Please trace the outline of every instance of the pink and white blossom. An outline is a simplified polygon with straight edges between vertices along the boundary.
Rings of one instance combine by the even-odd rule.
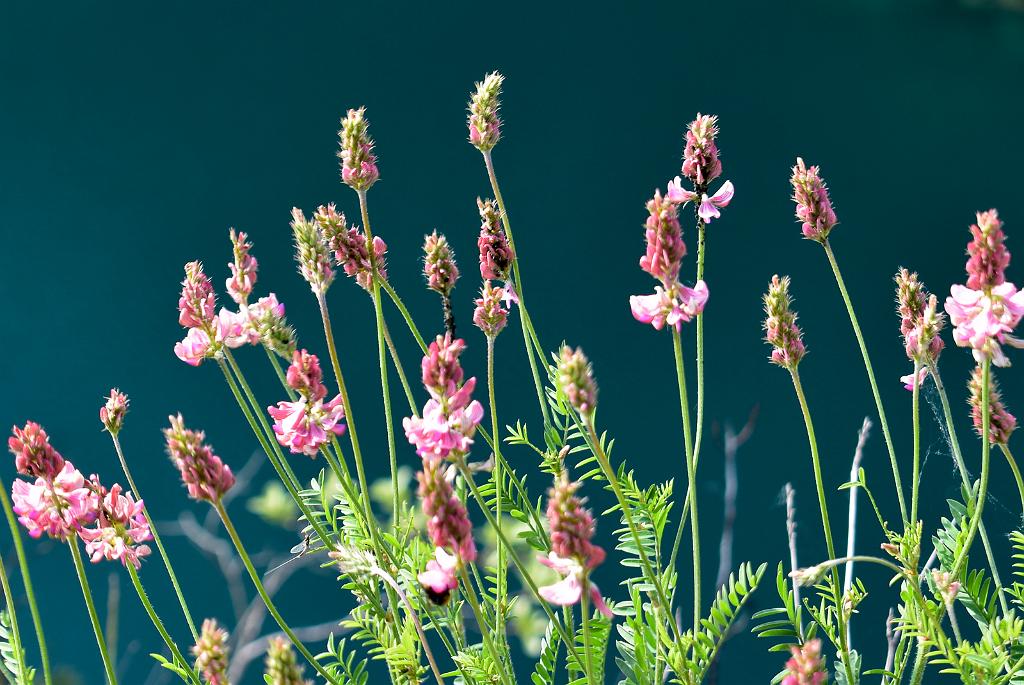
[[[434,558],[427,562],[426,569],[418,574],[417,578],[422,586],[438,596],[443,596],[458,586],[456,574],[458,559],[455,555],[450,554],[441,547],[436,547]]]
[[[583,566],[577,561],[573,559],[560,557],[551,551],[547,556],[539,556],[537,561],[563,575],[562,581],[538,588],[538,592],[542,598],[551,603],[561,606],[575,605],[581,599],[585,580],[592,603],[595,608],[608,618],[612,618],[612,612],[605,602],[597,585],[588,579]]]
[[[103,559],[120,561],[126,566],[131,563],[137,570],[141,565],[140,559],[151,553],[151,548],[143,543],[152,539],[150,527],[144,513],[142,500],[135,501],[130,493],[124,493],[120,485],[115,483],[103,497],[95,527],[84,527],[79,530],[79,535],[86,544],[86,552],[91,556],[91,560],[96,563]]]
[[[958,284],[953,285],[945,304],[945,309],[954,328],[953,337],[956,344],[961,347],[970,347],[976,360],[980,361],[990,357],[995,366],[1009,366],[1009,361],[1002,351],[1001,344],[1005,343],[1015,347],[1021,347],[1021,341],[1011,335],[1024,315],[1024,291],[1018,291],[1012,282],[1004,282],[987,291],[973,290]]]
[[[340,435],[345,431],[345,425],[341,422],[345,415],[342,399],[340,394],[328,402],[318,400],[310,402],[305,396],[294,402],[281,401],[274,407],[268,407],[268,412],[275,420],[273,429],[280,444],[289,448],[292,453],[315,457],[323,444],[329,441],[332,435]]]
[[[655,294],[630,296],[630,308],[635,319],[643,323],[651,323],[656,330],[661,330],[666,323],[680,330],[683,323],[688,322],[694,317],[702,312],[709,296],[708,287],[702,279],[691,288],[676,283],[669,291],[660,286],[655,286]]]
[[[14,512],[31,537],[38,538],[44,534],[64,541],[76,534],[84,526],[93,522],[98,514],[98,498],[81,472],[74,468],[71,462],[65,461],[60,471],[52,479],[40,477],[33,482],[17,479],[12,483],[12,499]]]

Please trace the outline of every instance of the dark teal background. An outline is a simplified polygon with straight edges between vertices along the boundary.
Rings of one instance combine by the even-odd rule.
[[[159,428],[179,409],[237,469],[257,446],[213,365],[187,368],[170,351],[182,334],[174,311],[183,262],[202,258],[221,289],[229,257],[228,226],[250,232],[261,267],[257,293],[277,292],[307,347],[324,352],[314,302],[292,263],[288,210],[333,201],[354,216],[356,196],[337,179],[336,129],[347,108],[366,104],[380,160],[381,180],[369,195],[375,230],[389,242],[390,277],[422,325],[441,322],[436,297],[421,287],[418,247],[433,227],[449,235],[464,268],[455,300],[471,373],[483,373],[483,338],[469,323],[475,290],[476,196],[490,193],[479,154],[466,141],[464,106],[473,82],[494,68],[507,75],[503,138],[494,155],[520,250],[526,295],[545,346],[567,340],[587,349],[601,386],[600,421],[644,481],[685,478],[669,336],[632,321],[626,299],[654,285],[636,264],[643,250],[644,201],[678,172],[684,127],[697,111],[718,113],[724,176],[736,184],[736,199],[708,231],[707,437],[699,471],[706,577],[714,574],[721,517],[721,443],[711,424],[741,425],[753,404],[762,407],[756,436],[741,452],[736,557],[775,564],[787,555],[779,489],[790,479],[798,490],[801,560],[811,563],[824,555],[805,439],[787,374],[768,364],[760,334],[760,295],[772,273],[790,273],[810,353],[801,369],[816,420],[829,488],[845,481],[859,423],[874,408],[845,313],[821,248],[798,237],[787,179],[796,154],[823,166],[841,222],[832,239],[870,344],[909,490],[910,398],[896,380],[908,370],[893,313],[891,276],[900,264],[915,269],[940,297],[962,276],[967,229],[975,210],[999,207],[1015,251],[1024,221],[1020,166],[1024,153],[1024,16],[1007,7],[952,2],[716,3],[443,5],[421,8],[397,3],[148,5],[88,3],[49,6],[9,3],[0,14],[0,301],[4,302],[0,422],[41,421],[67,458],[110,481],[120,478],[116,460],[95,416],[103,395],[116,384],[133,398],[123,440],[144,496],[159,521],[188,504],[164,455]],[[363,291],[342,277],[328,295],[373,474],[387,471],[371,308]],[[55,663],[79,668],[84,683],[100,683],[100,666],[67,553],[49,543],[31,541],[32,563]],[[538,419],[517,329],[498,339],[501,421]],[[922,517],[933,528],[955,488],[950,460],[926,411]],[[718,678],[721,683],[767,682],[784,660],[744,633],[726,646]],[[204,615],[229,616],[222,581],[191,549],[172,541],[186,593]],[[285,614],[299,624],[340,617],[351,601],[327,578],[284,593]],[[879,574],[864,572],[872,593],[855,622],[854,643],[874,668],[884,656],[882,621],[894,597]],[[121,642],[142,641],[124,664],[124,683],[143,683],[159,639],[124,586]],[[1008,470],[997,455],[989,526],[1004,553],[1004,534],[1018,522]],[[867,448],[864,465],[888,517],[898,519],[886,453],[877,430]],[[971,355],[954,347],[942,357],[947,382],[967,440],[963,386]],[[175,635],[188,642],[158,561],[150,560],[143,573]],[[235,515],[256,548],[286,549],[293,536],[263,528],[239,505]],[[239,352],[265,404],[281,394],[259,351]],[[864,507],[857,549],[874,554],[881,539]],[[1022,409],[1018,366],[1000,373],[1011,409]],[[409,369],[418,358],[397,317],[390,317]],[[607,595],[622,599],[611,562],[597,572]],[[845,495],[831,496],[840,546],[845,538]],[[94,588],[102,599],[111,565],[91,569]],[[524,472],[534,468],[529,451],[508,454]],[[761,609],[776,601],[769,582],[754,601]],[[400,461],[415,466],[415,453],[402,443]],[[688,355],[693,351],[693,326],[684,330]],[[315,467],[297,457],[296,467],[309,476]],[[596,506],[609,500],[591,487]]]

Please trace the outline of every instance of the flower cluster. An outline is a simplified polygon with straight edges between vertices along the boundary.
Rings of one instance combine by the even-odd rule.
[[[508,281],[514,260],[514,254],[502,225],[500,212],[495,201],[491,199],[483,200],[477,197],[477,204],[481,222],[480,232],[477,243],[479,252],[479,259],[481,278]]]
[[[293,208],[291,226],[300,273],[318,297],[323,296],[333,281],[335,276],[330,257],[330,250],[324,236],[314,223],[306,219],[304,212],[298,208]]]
[[[773,348],[770,358],[772,362],[794,371],[806,352],[802,337],[802,333],[797,323],[797,314],[791,308],[792,300],[789,294],[790,280],[788,276],[782,278],[775,274],[763,299],[766,318],[764,322],[765,339]]]
[[[798,157],[792,170],[791,183],[793,190],[793,200],[796,205],[796,216],[802,225],[802,231],[805,238],[825,243],[831,231],[838,222],[831,203],[827,187],[820,175],[818,166],[806,167],[803,159]]]
[[[218,502],[235,483],[235,478],[230,468],[215,454],[210,446],[205,443],[205,433],[201,431],[194,431],[185,427],[183,418],[180,413],[169,417],[170,426],[164,432],[167,453],[174,465],[178,470],[191,498],[213,503]]]
[[[989,290],[1005,282],[1005,271],[1010,261],[1010,254],[1005,245],[1005,235],[996,209],[976,213],[977,223],[970,226],[972,240],[967,249],[969,257],[966,267],[968,275],[967,288],[974,290]]]
[[[435,230],[429,235],[425,236],[423,247],[423,270],[427,283],[428,288],[445,297],[449,297],[460,274],[454,258],[454,253],[446,237]]]
[[[305,679],[303,667],[297,662],[294,650],[288,640],[280,636],[270,637],[264,664],[268,685],[313,685],[311,681]]]
[[[342,180],[347,185],[360,192],[367,190],[378,180],[379,174],[375,155],[373,151],[374,143],[368,132],[369,123],[365,117],[365,108],[349,109],[346,116],[341,122],[342,127],[339,133],[340,148],[338,155],[341,161]]]
[[[248,242],[247,234],[243,232],[238,232],[233,228],[228,232],[233,248],[233,261],[228,264],[231,274],[226,283],[226,290],[234,301],[240,305],[245,305],[253,290],[257,278],[258,262],[250,253],[253,244]]]
[[[596,409],[598,389],[592,373],[591,364],[580,348],[574,349],[564,344],[560,350],[557,366],[557,377],[559,394],[564,397],[571,407],[581,414],[587,416],[592,416]]]
[[[697,187],[704,187],[721,174],[722,168],[715,140],[718,133],[717,116],[697,114],[695,119],[689,125],[685,137],[684,160],[681,172]]]
[[[199,639],[193,647],[192,652],[195,659],[195,667],[207,685],[229,685],[228,676],[228,632],[219,626],[215,619],[204,619]]]
[[[129,400],[126,395],[115,388],[113,388],[99,412],[99,418],[106,431],[115,436],[119,433],[128,409]]]
[[[929,295],[919,280],[918,275],[901,268],[895,275],[897,312],[901,320],[901,333],[903,337],[905,350],[909,359],[920,366],[917,384],[921,383],[927,375],[928,367],[937,361],[944,347],[944,343],[940,335],[945,322],[944,316],[937,311],[937,298],[933,295]],[[900,379],[912,391],[915,377],[911,374]]]
[[[342,422],[345,412],[340,393],[326,403],[327,388],[322,382],[323,374],[317,357],[303,349],[295,352],[286,374],[287,384],[300,395],[297,401],[279,401],[276,407],[268,407],[268,412],[275,420],[273,429],[279,443],[294,453],[315,457],[323,444],[329,441],[333,435],[341,435],[346,428]]]
[[[388,245],[378,236],[373,237],[373,256],[368,252],[365,234],[357,227],[347,225],[345,215],[337,211],[334,202],[326,206],[320,205],[313,217],[313,222],[333,253],[336,262],[349,277],[354,277],[359,285],[369,292],[371,288],[374,268],[381,279],[387,280],[386,252]]]
[[[505,287],[493,287],[490,280],[486,280],[481,290],[481,296],[474,301],[476,305],[473,317],[474,324],[490,338],[494,338],[506,327],[508,311],[503,304],[506,297]]]
[[[994,445],[1006,445],[1016,426],[1017,420],[1005,407],[999,387],[994,375],[990,371],[989,394],[989,442]],[[976,431],[979,436],[983,436],[983,410],[984,394],[982,372],[980,367],[976,366],[968,383],[969,396],[968,403],[970,407],[971,417]]]
[[[102,559],[119,560],[126,565],[130,563],[137,569],[141,566],[140,558],[149,555],[151,551],[150,547],[142,543],[152,539],[149,522],[146,517],[142,500],[136,501],[130,492],[124,493],[120,485],[114,484],[102,497],[94,527],[84,527],[79,530],[79,535],[86,544],[86,550],[94,563]]]
[[[476,148],[485,153],[491,150],[500,140],[501,120],[498,113],[500,106],[499,98],[504,78],[499,72],[493,72],[486,75],[483,81],[476,84],[476,91],[471,97],[468,107],[469,114],[468,118],[469,140]]]
[[[803,645],[790,647],[792,657],[786,662],[785,677],[781,680],[781,685],[821,685],[827,681],[824,658],[821,654],[821,640],[816,638],[805,641]]]

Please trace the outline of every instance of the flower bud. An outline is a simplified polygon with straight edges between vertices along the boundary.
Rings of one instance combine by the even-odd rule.
[[[827,186],[819,174],[819,168],[815,166],[807,167],[801,158],[797,158],[797,164],[793,167],[791,182],[793,189],[793,199],[796,204],[796,217],[802,224],[803,237],[823,243],[828,237],[831,230],[838,222],[829,197]]]
[[[709,183],[721,174],[722,169],[715,140],[718,132],[716,116],[698,114],[694,121],[690,123],[686,135],[686,143],[684,151],[684,162],[682,166],[682,174],[690,179],[696,189],[705,189]]]
[[[459,275],[459,271],[456,265],[453,251],[445,236],[434,231],[426,237],[423,245],[424,259],[424,274],[427,280],[428,288],[445,297],[449,296],[454,288]]]
[[[101,422],[106,430],[113,435],[117,435],[122,427],[125,414],[127,413],[129,401],[126,395],[114,388],[110,392],[105,404],[99,411],[99,415]]]
[[[350,109],[341,123],[343,128],[339,131],[340,150],[337,156],[341,159],[342,181],[357,191],[366,191],[379,179],[379,172],[376,163],[376,157],[373,151],[374,142],[368,133],[368,122],[365,117],[365,107]]]
[[[563,346],[560,351],[557,370],[558,378],[559,392],[575,410],[584,415],[591,415],[596,408],[597,396],[597,386],[593,378],[591,364],[580,348],[574,350],[568,346]]]
[[[504,78],[499,72],[493,72],[485,76],[482,82],[476,83],[476,91],[471,97],[468,108],[469,112],[468,122],[469,134],[469,141],[482,152],[488,152],[499,142],[501,122],[499,115],[500,103],[499,99]]]
[[[475,300],[476,307],[473,318],[474,323],[488,338],[495,338],[506,326],[508,312],[503,305],[505,294],[504,288],[491,286],[491,281],[487,279],[484,283],[481,293],[481,297]]]
[[[317,296],[323,295],[327,290],[333,281],[335,273],[331,265],[329,248],[323,236],[314,224],[306,219],[303,211],[298,208],[293,208],[291,225],[299,270],[303,277]]]
[[[790,370],[795,370],[806,351],[802,338],[802,331],[796,323],[798,315],[790,309],[792,301],[789,292],[790,280],[788,276],[781,277],[775,274],[763,299],[766,317],[763,327],[765,331],[765,341],[774,347],[770,357],[772,362]]]
[[[229,685],[228,674],[228,634],[226,630],[219,627],[215,619],[205,619],[203,623],[200,637],[191,651],[195,657],[195,665],[207,685]]]

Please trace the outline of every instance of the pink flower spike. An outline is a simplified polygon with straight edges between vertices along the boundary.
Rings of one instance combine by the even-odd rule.
[[[720,189],[713,196],[709,197],[704,194],[697,214],[709,225],[712,218],[719,218],[721,215],[718,208],[727,206],[730,202],[734,193],[734,188],[731,181],[726,181]]]
[[[695,201],[698,197],[697,193],[683,188],[681,182],[681,178],[677,175],[673,180],[668,183],[666,198],[669,202],[677,204],[684,204],[688,202]]]
[[[186,363],[193,366],[198,366],[206,356],[211,344],[209,336],[206,332],[198,328],[190,328],[185,338],[174,345],[174,352],[177,357]]]
[[[435,547],[435,558],[429,561],[426,566],[426,570],[418,574],[417,579],[424,588],[438,596],[443,596],[457,587],[457,579],[455,573],[458,562],[458,557],[448,553],[442,547]]]
[[[22,475],[45,478],[51,481],[63,469],[65,461],[61,455],[49,442],[49,437],[40,424],[30,421],[22,428],[12,427],[12,435],[8,440],[8,448],[15,457],[15,464],[17,472]]]
[[[305,396],[294,402],[280,401],[276,407],[268,407],[268,413],[276,420],[273,429],[280,444],[289,448],[292,453],[301,454],[315,458],[321,446],[330,440],[331,434],[340,435],[346,428],[341,422],[345,415],[340,394],[325,404],[321,399],[310,403]]]
[[[538,593],[544,600],[559,606],[569,606],[578,603],[582,597],[583,585],[581,581],[584,573],[583,567],[577,562],[571,559],[561,557],[552,551],[546,556],[537,557],[539,562],[564,576],[562,580],[550,585],[538,588]],[[595,608],[608,618],[613,616],[596,585],[588,580],[589,594]]]
[[[53,479],[40,477],[33,483],[18,479],[12,483],[12,495],[13,509],[31,537],[38,538],[44,534],[64,541],[77,533],[82,527],[93,522],[98,514],[98,497],[88,485],[84,476],[69,462],[65,460],[59,473]]]
[[[103,559],[121,561],[126,567],[130,562],[137,570],[141,565],[141,558],[151,554],[151,548],[143,543],[152,539],[150,527],[144,513],[142,500],[135,501],[130,493],[123,493],[121,486],[115,483],[103,498],[95,528],[83,528],[79,530],[79,535],[86,544],[86,550],[94,564]]]
[[[914,373],[900,377],[900,381],[904,384],[905,389],[909,391],[913,391],[914,385]],[[919,388],[922,386],[928,374],[928,367],[921,367],[918,373],[917,383]]]

